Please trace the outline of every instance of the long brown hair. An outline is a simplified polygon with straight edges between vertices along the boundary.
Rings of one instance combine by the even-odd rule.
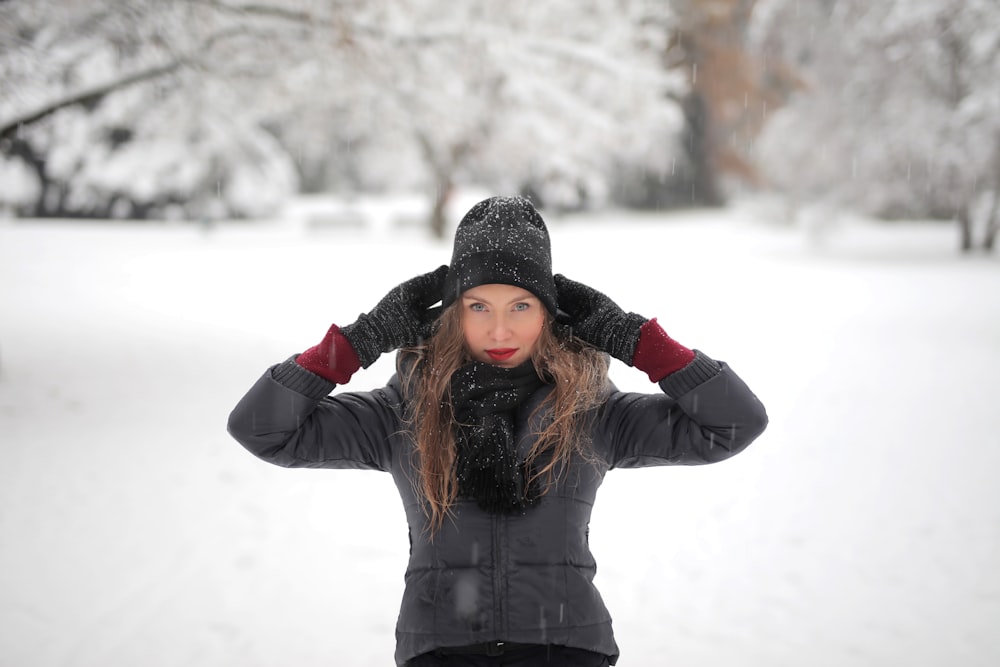
[[[455,371],[472,360],[465,347],[460,306],[452,303],[441,315],[436,332],[424,345],[407,349],[401,357],[404,383],[409,400],[407,421],[416,446],[418,478],[412,481],[418,496],[424,499],[432,536],[439,528],[457,500],[458,485],[455,473],[456,448],[453,427],[455,418],[450,393],[451,378]],[[600,403],[607,381],[607,359],[602,353],[570,335],[556,331],[549,314],[533,350],[532,361],[538,375],[555,386],[535,412],[550,411],[527,457],[528,469],[533,471],[532,479],[542,481],[542,494],[568,465],[573,455],[589,456],[589,440],[584,433],[588,412]],[[537,467],[531,464],[537,460],[547,462]],[[552,454],[542,459],[538,457],[548,452]]]

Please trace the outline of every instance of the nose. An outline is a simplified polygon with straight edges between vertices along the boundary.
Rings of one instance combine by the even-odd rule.
[[[511,334],[511,330],[504,313],[497,313],[493,319],[490,331],[492,338],[497,341],[502,341],[508,339]]]

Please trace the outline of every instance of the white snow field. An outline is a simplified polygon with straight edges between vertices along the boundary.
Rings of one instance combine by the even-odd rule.
[[[600,587],[614,617],[623,666],[994,667],[1000,659],[1000,259],[958,256],[954,229],[946,225],[843,222],[812,235],[765,220],[764,209],[745,206],[713,213],[549,215],[556,270],[609,293],[626,309],[657,317],[674,338],[732,364],[768,407],[771,426],[745,453],[715,466],[611,471],[601,492],[590,532]],[[267,366],[318,342],[331,322],[347,323],[400,281],[449,261],[450,245],[434,243],[415,227],[309,229],[279,224],[222,224],[210,231],[191,225],[5,221],[0,226],[0,660],[4,667],[295,667],[390,665],[407,548],[406,525],[389,475],[350,471],[285,470],[257,461],[224,431],[229,411]],[[352,390],[379,387],[393,371],[388,354],[345,387]],[[622,389],[655,391],[643,374],[615,361],[611,375]]]

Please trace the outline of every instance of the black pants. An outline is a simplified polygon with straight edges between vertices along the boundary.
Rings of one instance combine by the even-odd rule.
[[[548,645],[506,651],[503,655],[497,656],[454,654],[442,654],[434,651],[417,656],[406,663],[406,667],[609,667],[608,656],[580,649],[556,645]]]

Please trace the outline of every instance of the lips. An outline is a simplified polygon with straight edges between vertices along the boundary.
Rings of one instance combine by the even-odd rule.
[[[517,352],[517,348],[498,348],[486,350],[486,353],[495,361],[503,361],[509,359]]]

